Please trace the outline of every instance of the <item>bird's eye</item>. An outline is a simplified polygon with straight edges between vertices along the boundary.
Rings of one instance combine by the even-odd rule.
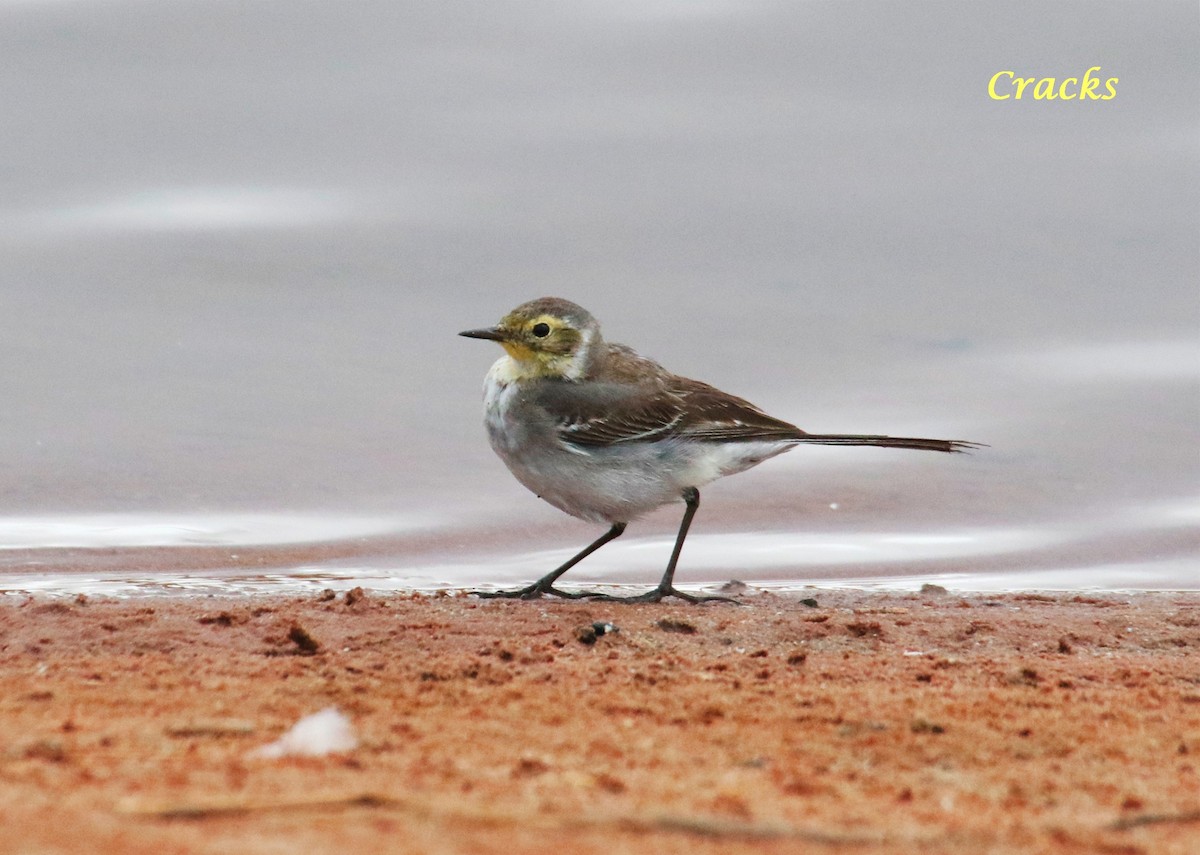
[[[550,334],[550,327],[546,322],[541,322],[534,325],[531,330],[534,336],[540,338],[544,338]]]

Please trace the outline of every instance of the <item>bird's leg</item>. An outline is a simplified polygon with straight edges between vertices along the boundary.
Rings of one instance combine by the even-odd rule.
[[[617,602],[658,602],[667,597],[673,596],[692,603],[715,601],[728,602],[738,604],[737,600],[720,596],[696,596],[679,591],[673,585],[673,578],[681,551],[692,520],[699,506],[699,490],[694,487],[688,487],[682,493],[686,507],[668,565],[658,586],[645,594],[629,597],[620,597],[602,594],[592,595],[592,599]]]
[[[625,522],[617,522],[608,531],[565,563],[525,588],[509,591],[475,591],[474,594],[482,598],[505,598],[536,599],[546,594],[572,599],[581,599],[597,595],[587,592],[567,592],[553,587],[553,583],[562,575],[578,563],[607,543],[621,535],[627,526]]]

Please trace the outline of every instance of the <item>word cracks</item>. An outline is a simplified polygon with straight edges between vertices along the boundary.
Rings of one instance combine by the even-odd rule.
[[[1021,99],[1028,89],[1032,89],[1032,98],[1036,100],[1112,100],[1116,95],[1116,87],[1120,78],[1111,77],[1103,81],[1092,73],[1101,71],[1099,65],[1088,69],[1082,79],[1074,77],[1065,78],[1060,82],[1055,78],[1020,78],[1011,70],[998,71],[988,82],[988,94],[993,100]],[[1098,94],[1102,84],[1106,94]]]

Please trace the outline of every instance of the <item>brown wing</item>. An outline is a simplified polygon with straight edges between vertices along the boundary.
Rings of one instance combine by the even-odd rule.
[[[572,445],[587,447],[607,446],[632,441],[653,441],[674,437],[716,442],[747,441],[770,439],[797,439],[805,433],[792,425],[769,416],[745,400],[729,395],[701,382],[664,374],[637,384],[592,382],[584,386],[567,381],[547,381],[538,395],[538,403],[555,418],[560,439]]]
[[[677,393],[685,403],[688,416],[681,422],[680,433],[695,439],[718,441],[742,441],[796,439],[805,436],[805,432],[792,424],[768,415],[746,400],[723,392],[705,383],[684,378],[675,378],[679,381],[675,386]]]

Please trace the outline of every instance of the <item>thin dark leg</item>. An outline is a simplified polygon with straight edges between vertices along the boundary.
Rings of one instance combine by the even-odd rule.
[[[686,505],[684,515],[682,519],[673,550],[666,569],[658,587],[664,596],[669,592],[679,595],[673,588],[673,578],[678,560],[680,556],[683,544],[690,527],[693,518],[699,507],[699,492],[695,487],[686,489],[683,493]]]
[[[626,523],[620,522],[614,524],[607,532],[566,562],[531,585],[521,589],[510,591],[477,591],[472,593],[483,598],[507,598],[536,599],[546,594],[572,599],[580,599],[596,595],[586,592],[566,592],[553,587],[553,583],[568,570],[604,545],[620,536],[626,528]]]
[[[658,586],[645,594],[631,597],[619,597],[608,595],[592,595],[592,599],[621,602],[658,602],[666,597],[673,596],[692,603],[715,601],[737,603],[735,599],[719,596],[697,596],[681,592],[673,587],[673,578],[683,544],[694,516],[699,506],[699,493],[697,488],[688,487],[682,493],[686,506],[670,559]]]

